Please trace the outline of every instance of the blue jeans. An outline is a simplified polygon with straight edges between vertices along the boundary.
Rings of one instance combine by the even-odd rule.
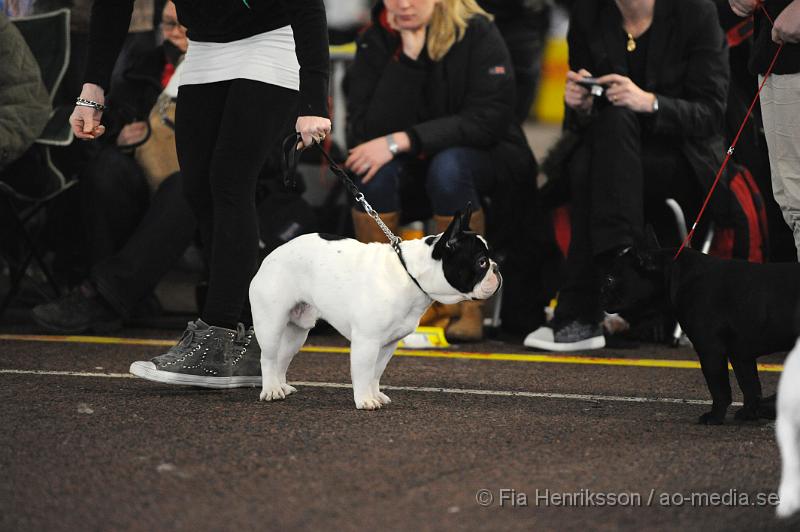
[[[357,183],[367,200],[378,213],[395,212],[401,209],[401,187],[414,186],[423,181],[435,215],[450,216],[471,202],[474,210],[481,207],[480,196],[489,192],[495,181],[495,171],[489,151],[474,148],[454,147],[439,152],[429,160],[422,161],[401,155],[384,165],[368,183]],[[357,208],[361,209],[360,203]]]

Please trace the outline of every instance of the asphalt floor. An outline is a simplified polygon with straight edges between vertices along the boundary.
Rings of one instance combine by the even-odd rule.
[[[393,403],[376,412],[356,411],[350,390],[346,342],[334,335],[313,335],[288,372],[299,392],[278,403],[258,402],[258,388],[221,391],[162,385],[129,376],[129,363],[158,355],[175,336],[175,330],[124,329],[114,339],[42,336],[24,327],[0,328],[0,529],[21,531],[198,530],[798,530],[800,521],[780,522],[773,517],[781,466],[772,422],[734,422],[732,406],[726,426],[698,426],[696,418],[708,408],[709,395],[692,349],[649,345],[623,350],[608,349],[565,356],[533,352],[518,344],[490,341],[436,351],[401,351],[391,360],[382,382]],[[761,377],[765,395],[775,392],[783,359],[780,355],[761,358]],[[736,402],[741,398],[731,373]]]

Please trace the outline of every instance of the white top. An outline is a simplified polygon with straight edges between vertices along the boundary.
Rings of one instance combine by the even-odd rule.
[[[294,90],[299,90],[299,72],[300,68],[296,55],[292,26],[285,26],[274,30],[239,40],[226,43],[190,41],[184,61],[179,83],[183,85],[212,83],[240,78],[258,81]]]

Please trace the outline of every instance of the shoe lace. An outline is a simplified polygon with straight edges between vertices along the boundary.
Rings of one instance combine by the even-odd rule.
[[[166,363],[172,363],[179,357],[184,356],[186,350],[190,350],[198,345],[201,338],[197,338],[197,324],[191,321],[187,323],[187,327],[182,336],[175,346],[162,356],[161,359]]]

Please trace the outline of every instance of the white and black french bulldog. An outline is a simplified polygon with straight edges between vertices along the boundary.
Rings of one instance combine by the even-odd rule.
[[[778,386],[777,401],[776,435],[782,459],[782,472],[779,493],[780,503],[776,510],[778,517],[787,518],[800,512],[800,385],[800,338],[793,350],[787,357],[784,364],[784,369]]]
[[[250,287],[250,299],[255,331],[261,350],[262,382],[261,400],[282,399],[297,390],[286,382],[287,369],[318,319],[323,318],[351,342],[351,374],[355,404],[358,409],[375,410],[391,401],[379,388],[379,381],[399,341],[415,330],[421,317],[432,301],[451,304],[470,299],[487,299],[497,291],[502,281],[497,264],[490,256],[486,240],[469,229],[470,209],[457,214],[443,234],[400,242],[405,266],[391,245],[382,243],[363,244],[353,239],[314,233],[301,236],[279,247],[265,258]]]

